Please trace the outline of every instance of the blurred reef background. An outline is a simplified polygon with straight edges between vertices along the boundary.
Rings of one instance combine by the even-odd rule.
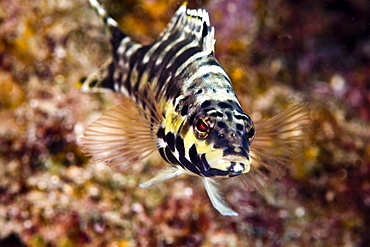
[[[200,180],[190,176],[183,176],[142,189],[138,187],[139,183],[148,180],[165,163],[156,157],[139,166],[122,170],[91,164],[81,152],[79,139],[85,127],[105,111],[117,103],[110,94],[88,94],[80,92],[76,85],[79,80],[101,66],[109,54],[108,38],[98,17],[86,0],[69,1],[65,0],[5,1],[0,2],[0,246],[289,246],[370,246],[370,3],[366,0],[316,0],[306,1],[284,0],[241,0],[189,1],[188,6],[192,8],[205,8],[210,14],[211,23],[216,29],[216,56],[230,76],[245,111],[256,121],[270,117],[286,108],[290,101],[310,102],[312,125],[303,149],[303,158],[294,163],[283,178],[266,187],[263,191],[248,191],[237,177],[222,182],[229,204],[241,215],[237,217],[222,217],[212,206]],[[121,28],[135,40],[148,45],[154,41],[180,5],[181,1],[126,0],[103,0],[103,5],[120,24]]]

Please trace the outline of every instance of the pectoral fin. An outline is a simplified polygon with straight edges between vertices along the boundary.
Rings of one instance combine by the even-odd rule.
[[[215,209],[219,211],[222,215],[227,216],[238,216],[238,214],[229,207],[224,199],[220,193],[217,186],[218,186],[217,182],[213,179],[209,178],[202,178],[205,187],[212,204]]]
[[[160,124],[159,113],[155,115],[151,114],[150,110],[158,108],[154,105],[148,105],[152,102],[148,100],[147,110],[146,110],[129,98],[123,97],[121,104],[116,106],[103,114],[100,118],[88,126],[82,139],[82,150],[86,155],[91,156],[94,163],[98,163],[103,162],[111,166],[121,165],[122,166],[129,166],[137,163],[141,161],[157,150],[156,133]]]
[[[290,166],[293,162],[294,159],[300,159],[302,145],[310,128],[311,118],[308,103],[293,106],[273,117],[264,121],[256,123],[256,136],[250,148],[252,160],[251,171],[243,175],[243,181],[248,188],[253,189],[262,189],[266,183],[271,183],[274,178],[279,178],[285,174],[285,168]]]
[[[157,175],[151,179],[139,185],[141,188],[145,188],[151,186],[152,184],[160,182],[174,177],[179,175],[183,173],[184,172],[174,167],[167,167],[159,171]]]

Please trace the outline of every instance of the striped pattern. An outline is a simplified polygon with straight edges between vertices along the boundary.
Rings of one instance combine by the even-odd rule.
[[[196,73],[199,78],[203,77],[199,68],[205,69],[208,65],[213,74],[220,73],[219,78],[227,78],[226,85],[219,85],[218,88],[226,86],[231,88],[230,82],[227,76],[213,56],[214,40],[214,29],[210,25],[208,13],[204,10],[188,10],[184,4],[177,11],[167,27],[160,36],[157,42],[148,46],[143,46],[134,42],[119,29],[116,22],[111,18],[107,14],[96,0],[90,0],[91,4],[97,11],[108,27],[111,33],[111,41],[113,48],[113,61],[110,65],[108,75],[101,83],[94,86],[110,89],[114,91],[122,93],[127,96],[133,96],[137,92],[150,85],[156,96],[156,100],[161,100],[163,95],[166,101],[187,91],[193,78],[188,78],[188,75]],[[209,86],[198,83],[197,87],[205,87]]]
[[[214,56],[214,30],[210,25],[208,13],[204,10],[189,10],[183,4],[171,20],[167,27],[161,34],[157,42],[148,46],[143,46],[134,42],[119,29],[115,21],[111,19],[95,0],[91,0],[93,6],[109,28],[113,50],[113,60],[109,67],[107,75],[98,86],[118,92],[132,98],[145,109],[149,108],[145,99],[148,88],[161,111],[164,118],[157,134],[158,151],[167,162],[199,176],[211,177],[220,176],[232,176],[249,170],[249,156],[245,150],[249,150],[250,139],[246,138],[245,131],[253,127],[253,123],[248,116],[243,113],[237,100],[229,78]],[[194,123],[198,118],[204,118],[213,123],[211,136],[204,140],[196,137]],[[240,162],[230,161],[219,162],[223,156],[233,155]],[[235,115],[243,115],[243,119],[236,119]]]
[[[94,161],[114,165],[126,165],[139,162],[157,149],[165,161],[172,165],[160,171],[155,177],[139,186],[144,187],[186,173],[201,177],[212,204],[222,215],[234,216],[239,215],[228,207],[218,190],[214,177],[224,178],[242,175],[247,186],[260,188],[260,182],[272,177],[277,177],[281,174],[279,168],[290,163],[309,126],[309,111],[306,104],[297,105],[257,125],[258,133],[256,137],[254,123],[242,110],[234,92],[230,79],[214,56],[214,29],[210,27],[208,13],[204,10],[189,10],[182,4],[156,42],[148,46],[143,46],[134,42],[119,29],[117,24],[95,0],[90,0],[91,5],[95,8],[110,31],[113,56],[96,75],[90,75],[81,89],[96,91],[112,91],[124,95],[123,104],[117,106],[103,115],[86,129],[83,141],[83,152],[92,156]]]

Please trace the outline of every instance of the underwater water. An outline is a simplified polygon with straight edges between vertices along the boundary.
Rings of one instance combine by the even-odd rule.
[[[142,189],[138,185],[147,180],[165,164],[156,155],[140,165],[125,169],[92,164],[81,152],[81,137],[85,128],[103,112],[119,102],[112,94],[83,94],[77,86],[79,80],[101,66],[109,54],[109,40],[100,20],[86,1],[79,0],[29,1],[0,1],[0,246],[17,245],[22,246],[367,246],[370,242],[370,93],[370,7],[367,1],[268,1],[248,0],[188,1],[189,8],[204,8],[209,12],[216,39],[215,55],[230,77],[243,108],[255,121],[269,118],[287,108],[290,101],[310,103],[312,124],[300,154],[287,170],[285,176],[256,191],[249,191],[237,177],[220,182],[228,203],[239,213],[239,217],[224,217],[214,210],[200,181],[190,176],[182,176]],[[135,40],[148,45],[154,41],[180,5],[180,1],[112,1],[101,1],[123,30]]]

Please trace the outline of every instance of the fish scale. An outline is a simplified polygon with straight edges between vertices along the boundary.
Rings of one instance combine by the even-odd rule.
[[[264,122],[259,130],[263,135],[255,135],[255,125],[249,116],[244,113],[237,99],[229,77],[214,56],[214,28],[210,26],[208,13],[204,10],[189,10],[184,3],[175,14],[166,28],[160,35],[157,41],[150,45],[144,46],[134,42],[119,29],[117,24],[105,11],[96,0],[90,0],[90,4],[95,8],[111,32],[112,60],[107,62],[98,73],[91,75],[81,87],[86,91],[111,91],[122,95],[122,103],[104,114],[88,127],[82,140],[84,153],[93,157],[93,162],[103,162],[110,165],[131,165],[141,161],[152,153],[157,151],[170,166],[166,166],[156,176],[140,185],[143,188],[181,174],[190,174],[201,178],[213,206],[223,215],[234,216],[239,215],[229,207],[218,190],[218,183],[213,179],[248,175],[249,181],[245,179],[245,184],[254,184],[278,170],[274,166],[283,166],[288,160],[285,153],[291,154],[302,140],[309,116],[307,105],[303,104],[294,107]],[[272,147],[280,151],[272,155],[268,149]]]

